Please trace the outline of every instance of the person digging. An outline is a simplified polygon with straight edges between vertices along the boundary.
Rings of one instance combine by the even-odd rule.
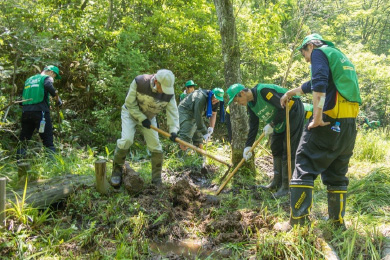
[[[167,122],[171,135],[171,140],[174,141],[177,136],[177,132],[179,129],[179,119],[177,106],[174,93],[174,85],[175,77],[171,70],[162,69],[151,75],[146,74],[137,76],[131,84],[121,112],[122,128],[121,138],[117,140],[113,163],[113,169],[111,179],[111,185],[115,188],[119,188],[122,181],[122,170],[126,157],[129,152],[130,147],[133,143],[136,126],[142,126],[142,132],[148,149],[151,153],[152,177],[152,183],[158,186],[162,184],[161,176],[163,161],[163,153],[157,132],[150,128],[151,125],[157,127],[156,119],[156,115],[165,109],[167,114]]]
[[[183,100],[178,106],[180,125],[180,130],[178,134],[180,139],[189,143],[192,141],[194,145],[202,149],[203,149],[203,141],[207,142],[212,134],[215,126],[218,107],[219,104],[222,107],[219,112],[224,113],[223,104],[224,90],[220,88],[214,88],[212,91],[200,89],[196,90]],[[208,129],[204,123],[203,117],[204,113],[208,119],[209,117],[209,126]],[[180,148],[184,151],[188,148],[180,143]],[[222,116],[220,120],[224,120]]]
[[[249,89],[240,84],[234,84],[226,91],[230,99],[228,105],[233,101],[240,105],[248,107],[249,115],[249,124],[250,128],[243,153],[243,158],[248,161],[252,156],[250,149],[255,141],[259,126],[260,120],[267,124],[263,129],[265,136],[271,135],[271,149],[273,157],[274,169],[274,176],[273,181],[268,185],[259,187],[269,190],[278,190],[273,195],[274,198],[280,198],[287,195],[289,190],[288,173],[286,127],[286,113],[284,108],[280,104],[280,99],[288,90],[279,86],[271,84],[257,84],[254,88]],[[304,121],[304,108],[299,96],[294,96],[290,104],[291,108],[289,113],[290,117],[291,155],[292,160],[291,167],[292,171],[295,167],[295,153],[302,133]]]

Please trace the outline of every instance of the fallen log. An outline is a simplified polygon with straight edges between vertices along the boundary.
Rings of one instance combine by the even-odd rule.
[[[45,180],[40,180],[32,182],[27,184],[26,196],[25,203],[31,206],[38,208],[44,208],[54,203],[64,199],[73,193],[80,187],[84,185],[91,186],[95,185],[95,176],[91,175],[67,175],[63,176],[60,176]],[[11,191],[7,192],[6,196],[7,202],[12,201],[14,204],[16,201],[15,195],[20,202],[23,196],[24,188],[22,188],[13,192]],[[7,207],[11,207],[10,203],[7,203]]]

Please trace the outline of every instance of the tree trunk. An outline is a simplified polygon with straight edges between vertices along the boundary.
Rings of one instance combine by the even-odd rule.
[[[107,21],[105,27],[106,30],[109,30],[112,24],[113,20],[113,0],[110,0],[109,5],[110,3],[109,8],[109,9]]]
[[[233,5],[231,0],[214,0],[219,24],[222,43],[222,52],[224,64],[225,89],[227,89],[230,85],[241,82],[240,67],[240,52],[233,9]],[[232,133],[232,163],[237,164],[242,158],[242,153],[248,133],[248,118],[245,107],[231,103],[230,106]]]
[[[2,177],[1,179],[0,177],[0,226],[4,226],[5,225],[6,213],[6,206],[5,208],[6,202],[6,178]]]

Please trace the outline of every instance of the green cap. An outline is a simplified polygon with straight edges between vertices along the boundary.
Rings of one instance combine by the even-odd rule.
[[[218,100],[220,101],[224,101],[224,90],[220,88],[215,88],[211,91],[214,93],[214,97]]]
[[[189,80],[185,83],[185,87],[189,87],[194,86],[194,87],[198,85],[196,84],[195,84],[193,80]]]
[[[229,97],[230,100],[229,101],[227,105],[230,105],[231,101],[232,103],[234,99],[237,94],[241,91],[245,89],[245,87],[243,85],[239,84],[234,84],[232,85],[228,88],[227,93]]]
[[[313,40],[320,40],[329,46],[334,47],[334,43],[333,43],[329,41],[323,40],[322,36],[316,33],[312,34],[311,34],[305,37],[302,43],[298,48],[297,50],[301,50],[307,43]]]
[[[48,67],[47,65],[44,69],[44,71],[45,71],[49,70],[54,72],[56,75],[55,79],[61,79],[61,76],[59,74],[59,68],[53,65],[49,65]]]

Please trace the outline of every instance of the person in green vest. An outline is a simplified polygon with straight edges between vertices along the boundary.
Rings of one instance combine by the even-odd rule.
[[[216,121],[218,106],[220,106],[221,114],[224,113],[223,104],[224,90],[220,88],[215,88],[212,90],[208,90],[200,89],[196,90],[187,96],[178,106],[180,126],[180,130],[178,134],[180,139],[189,143],[191,142],[196,146],[202,149],[203,147],[203,143],[208,141],[213,133]],[[209,127],[207,128],[204,123],[203,116],[204,114],[209,120]],[[184,145],[180,144],[180,148],[184,150],[188,149]]]
[[[180,102],[186,97],[190,94],[195,91],[195,86],[196,88],[197,84],[195,84],[193,80],[188,80],[185,84],[185,88],[186,88],[183,93],[180,94],[179,98]]]
[[[266,186],[260,186],[266,189],[277,189],[277,192],[272,195],[276,198],[279,198],[288,195],[288,173],[287,150],[286,127],[286,111],[280,104],[280,99],[288,90],[279,86],[271,84],[257,84],[254,88],[249,89],[240,84],[233,84],[227,91],[230,99],[228,105],[234,101],[240,105],[248,107],[249,115],[249,124],[250,128],[243,153],[243,158],[248,161],[252,155],[249,151],[255,141],[259,126],[260,120],[266,124],[263,130],[266,136],[271,135],[271,148],[273,157],[274,169],[274,177],[272,183]],[[292,100],[290,104],[290,133],[291,155],[291,170],[295,169],[295,155],[303,129],[304,119],[304,108],[300,98],[296,96]]]
[[[349,161],[353,153],[357,133],[356,126],[356,119],[361,101],[357,75],[354,66],[344,54],[329,41],[325,40],[318,34],[313,34],[306,36],[298,49],[303,56],[306,62],[311,63],[311,79],[300,87],[286,92],[280,101],[283,107],[291,97],[308,93],[312,93],[313,99],[313,115],[306,126],[296,156],[296,169],[290,184],[291,200],[291,213],[289,225],[303,224],[309,220],[308,216],[312,207],[314,181],[320,174],[323,183],[327,186],[328,193],[328,209],[329,219],[339,227],[345,227],[344,222],[347,189],[349,182],[347,175]]]
[[[378,121],[368,121],[370,120],[366,117],[364,118],[363,127],[365,129],[376,129],[380,127],[380,123],[379,119]]]
[[[62,106],[62,102],[58,94],[58,91],[53,87],[54,79],[61,79],[58,67],[51,65],[45,67],[41,73],[30,77],[25,82],[22,97],[24,101],[22,104],[21,129],[19,139],[22,143],[20,147],[17,150],[17,155],[18,159],[22,159],[26,153],[26,141],[31,139],[34,132],[36,129],[38,131],[43,144],[47,148],[49,152],[54,153],[56,150],[53,141],[53,132],[52,123],[50,115],[50,104],[49,95],[55,99],[57,106]]]

